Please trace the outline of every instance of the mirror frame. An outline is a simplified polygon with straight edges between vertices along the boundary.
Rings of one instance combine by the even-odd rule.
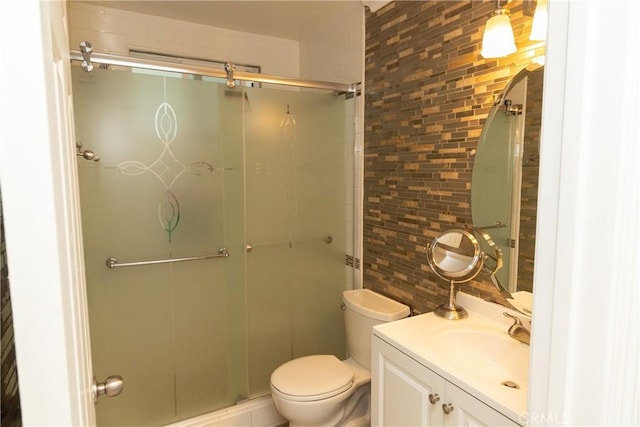
[[[484,260],[484,253],[481,251],[479,242],[472,234],[464,230],[458,229],[452,229],[444,232],[437,236],[431,243],[427,245],[427,262],[436,275],[445,280],[452,283],[463,283],[471,280],[478,275],[482,268]],[[454,234],[456,233],[461,234],[463,239],[467,237],[473,246],[474,251],[467,266],[460,270],[453,271],[443,269],[435,260],[435,252],[439,246],[444,244],[440,241],[448,234]],[[446,253],[448,249],[443,249]]]

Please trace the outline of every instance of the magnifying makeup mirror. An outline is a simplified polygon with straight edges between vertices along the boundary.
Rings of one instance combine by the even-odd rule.
[[[469,232],[459,229],[453,229],[444,232],[435,238],[432,243],[427,245],[427,262],[436,275],[449,282],[450,288],[448,302],[436,308],[435,315],[452,320],[462,319],[468,316],[467,310],[455,304],[455,284],[468,282],[477,276],[483,266],[484,255],[476,238]]]

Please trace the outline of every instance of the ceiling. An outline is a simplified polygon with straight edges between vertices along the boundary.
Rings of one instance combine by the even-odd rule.
[[[244,0],[229,1],[217,0],[202,0],[198,1],[186,0],[156,1],[152,0],[134,1],[123,1],[107,0],[105,1],[81,1],[88,3],[135,12],[223,28],[296,40],[303,39],[306,33],[313,30],[316,23],[326,21],[334,14],[339,12],[341,4],[351,2],[362,3],[356,0],[335,0],[331,1],[311,0],[294,1]]]

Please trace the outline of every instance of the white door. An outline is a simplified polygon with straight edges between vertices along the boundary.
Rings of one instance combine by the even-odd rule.
[[[95,425],[95,412],[91,394],[92,375],[85,293],[84,267],[77,191],[77,187],[65,2],[42,2],[35,0],[24,0],[19,2],[3,3],[2,33],[0,40],[2,55],[1,99],[2,103],[2,134],[0,149],[0,182],[3,202],[9,275],[11,289],[23,425]]]

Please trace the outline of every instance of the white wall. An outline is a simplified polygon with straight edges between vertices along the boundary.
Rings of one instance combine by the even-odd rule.
[[[68,4],[70,48],[77,50],[81,40],[91,41],[95,51],[99,52],[128,55],[130,49],[138,49],[160,53],[214,60],[219,60],[248,65],[258,65],[262,67],[262,73],[295,77],[300,75],[299,41],[219,28],[88,4],[73,2]]]
[[[349,1],[345,2],[334,2],[335,13],[325,20],[316,23],[315,27],[310,29],[300,40],[300,77],[307,79],[333,81],[345,83],[355,83],[364,81],[364,6],[359,2]]]
[[[2,188],[7,257],[10,281],[22,420],[23,426],[64,426],[95,425],[94,405],[91,394],[92,374],[90,355],[79,207],[71,106],[69,101],[70,77],[64,3],[56,1],[24,0],[2,4],[3,22],[0,26],[0,101],[0,184]]]
[[[72,2],[68,4],[70,43],[71,49],[78,49],[79,41],[86,40],[92,43],[96,51],[125,55],[132,49],[150,50],[156,52],[261,66],[263,73],[317,80],[351,83],[364,81],[364,6],[358,1],[342,1],[331,4],[335,12],[329,17],[322,16],[297,40],[232,30],[197,24],[84,3]]]
[[[640,85],[638,81],[640,30],[640,2],[630,0],[615,2],[615,9],[606,1],[575,2],[549,1],[549,29],[546,56],[541,146],[538,214],[534,282],[534,316],[530,368],[528,425],[610,426],[639,425],[640,420],[640,270],[640,175],[637,170],[640,153]]]

